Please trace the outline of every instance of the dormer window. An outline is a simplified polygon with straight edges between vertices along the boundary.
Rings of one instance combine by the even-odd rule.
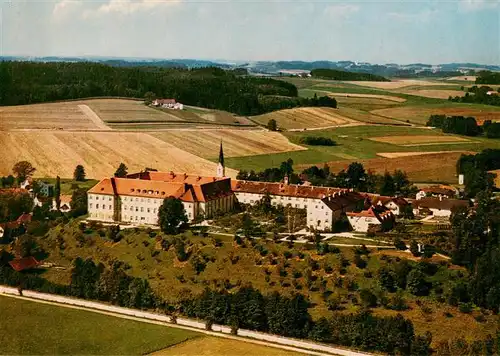
[[[131,188],[130,191],[133,192],[136,190],[133,188]]]

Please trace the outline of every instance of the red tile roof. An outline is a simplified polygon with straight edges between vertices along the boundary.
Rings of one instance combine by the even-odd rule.
[[[28,257],[27,257],[15,259],[9,262],[9,265],[15,270],[19,272],[24,270],[31,269],[36,267],[40,264],[39,263],[34,257],[30,256]]]
[[[1,222],[0,227],[5,228],[11,229],[15,229],[19,228],[22,224],[26,224],[30,222],[31,222],[32,216],[31,214],[23,214],[14,221],[11,221],[6,223],[2,223]]]
[[[467,200],[447,199],[443,199],[427,197],[428,198],[423,198],[419,200],[414,200],[412,205],[416,208],[424,208],[433,209],[446,210],[450,210],[456,207],[468,207],[471,203]]]
[[[392,212],[380,206],[374,207],[376,206],[372,206],[368,209],[360,212],[350,212],[346,213],[347,216],[358,217],[374,217],[378,219],[380,221],[390,218],[394,219],[394,216]]]
[[[319,199],[323,199],[331,195],[350,192],[348,189],[325,187],[309,186],[289,184],[265,182],[261,182],[238,180],[232,180],[231,184],[233,191],[247,193],[264,194],[267,192],[272,195],[289,196]]]
[[[102,180],[95,186],[88,191],[88,193],[109,195],[132,196],[165,199],[163,198],[174,197],[186,202],[193,202],[197,201],[204,202],[216,199],[225,196],[232,195],[230,183],[230,178],[201,177],[182,174],[167,173],[163,172],[144,172],[130,175],[125,178],[106,178]]]

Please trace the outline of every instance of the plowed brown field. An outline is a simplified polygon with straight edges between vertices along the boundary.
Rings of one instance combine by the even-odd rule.
[[[425,125],[430,115],[437,114],[452,116],[470,116],[475,117],[479,124],[485,120],[500,121],[500,108],[492,106],[480,105],[457,104],[451,103],[449,107],[443,106],[442,105],[410,106],[395,107],[376,110],[372,111],[373,114],[379,115],[394,119],[413,122]]]
[[[467,152],[442,152],[432,154],[409,156],[394,158],[380,158],[360,160],[355,161],[362,163],[366,170],[370,170],[382,174],[386,171],[390,172],[399,169],[407,172],[409,179],[415,182],[448,182],[453,183],[457,182],[456,169],[456,163],[461,154]],[[328,162],[331,171],[336,172],[346,169],[353,160],[338,161]],[[308,168],[300,166],[297,170]]]

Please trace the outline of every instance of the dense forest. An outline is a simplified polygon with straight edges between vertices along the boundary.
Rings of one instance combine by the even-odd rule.
[[[480,72],[479,72],[477,77],[476,80],[476,84],[500,84],[500,73],[496,72],[486,71],[482,71]]]
[[[256,115],[281,108],[276,102],[286,101],[285,107],[310,106],[323,104],[325,100],[302,100],[298,98],[297,88],[292,84],[274,79],[242,76],[240,71],[229,71],[212,67],[191,69],[148,67],[119,67],[93,63],[68,63],[0,62],[0,105],[19,105],[90,97],[109,96],[142,98],[146,97],[173,98],[184,104],[228,111],[240,115]],[[329,100],[329,106],[337,106]]]
[[[391,81],[384,77],[368,73],[359,73],[343,71],[331,69],[313,69],[311,72],[311,76],[317,78],[321,78],[334,80],[357,81]]]

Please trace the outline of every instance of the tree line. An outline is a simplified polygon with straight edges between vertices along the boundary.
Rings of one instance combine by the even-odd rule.
[[[464,175],[464,181],[465,187],[464,192],[465,196],[472,198],[482,191],[491,191],[494,186],[494,175],[488,172],[489,171],[500,169],[500,149],[487,149],[474,155],[461,155],[456,165],[457,173]]]
[[[495,92],[492,87],[486,86],[482,86],[478,87],[474,86],[468,89],[464,96],[449,97],[449,100],[454,102],[469,103],[473,103],[484,104],[489,105],[500,106],[500,92]],[[490,92],[490,94],[487,93]]]
[[[494,122],[490,120],[485,120],[482,125],[479,125],[474,117],[455,116],[437,115],[431,115],[425,126],[441,128],[444,133],[451,133],[468,136],[477,136],[483,134],[488,138],[500,138],[500,123]]]
[[[411,184],[406,173],[400,170],[396,170],[392,173],[386,172],[382,175],[366,170],[362,164],[358,162],[351,163],[346,169],[336,173],[332,172],[327,164],[322,168],[316,166],[312,166],[304,170],[299,174],[294,172],[292,159],[289,159],[281,163],[279,168],[267,168],[259,172],[242,170],[238,174],[236,178],[242,180],[270,182],[280,182],[284,180],[285,176],[288,176],[289,182],[293,184],[300,184],[305,180],[309,181],[312,185],[343,188],[351,188],[361,192],[376,193],[386,196],[392,196],[399,195],[408,197],[413,195],[417,192],[417,188]]]
[[[477,76],[476,79],[475,83],[478,84],[500,84],[500,73],[496,72],[486,71],[480,71]]]
[[[213,67],[188,69],[178,68],[143,67],[117,67],[94,63],[73,63],[59,62],[43,63],[2,61],[0,65],[0,105],[19,105],[63,100],[105,96],[140,98],[173,98],[185,104],[227,111],[241,115],[256,115],[286,107],[324,105],[336,105],[332,99],[322,98],[315,100],[298,98],[297,88],[291,83],[268,78],[241,76],[239,72],[229,71]]]
[[[317,78],[322,78],[334,80],[359,81],[374,81],[389,82],[390,80],[384,77],[377,75],[369,73],[357,72],[350,72],[337,70],[333,69],[320,68],[311,70],[311,76]]]

